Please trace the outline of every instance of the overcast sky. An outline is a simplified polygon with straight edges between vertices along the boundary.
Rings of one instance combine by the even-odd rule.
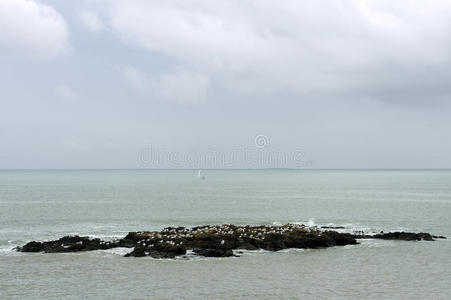
[[[85,0],[0,0],[0,168],[206,168],[210,167],[393,168],[451,168],[451,1],[335,0],[300,1],[238,0],[217,1]]]

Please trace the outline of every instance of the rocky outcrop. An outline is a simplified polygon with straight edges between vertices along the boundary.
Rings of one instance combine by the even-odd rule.
[[[190,228],[180,227],[167,227],[160,231],[129,232],[124,238],[112,241],[103,241],[97,238],[74,236],[68,236],[52,241],[39,242],[33,241],[16,249],[23,252],[44,252],[48,253],[63,252],[73,252],[109,249],[119,247],[133,248],[125,257],[138,257],[149,256],[155,258],[173,258],[186,254],[189,249],[196,255],[210,257],[227,257],[234,256],[233,250],[238,249],[256,250],[261,249],[272,251],[276,251],[288,248],[322,248],[357,244],[357,238],[371,238],[412,241],[417,240],[424,240],[431,241],[438,237],[425,233],[394,232],[369,235],[364,233],[352,234],[333,231],[329,227],[313,228],[295,224],[263,226],[239,226],[228,224],[222,225],[207,225]]]
[[[116,247],[115,243],[103,241],[97,238],[93,238],[76,236],[66,236],[56,240],[52,241],[40,242],[32,241],[23,246],[18,248],[19,251],[24,252],[44,252],[48,253],[67,252],[75,252],[95,250],[103,249],[103,250],[112,248]]]
[[[428,241],[432,241],[436,239],[447,239],[443,236],[436,236],[429,233],[425,233],[421,232],[422,233],[404,232],[385,232],[387,233],[382,232],[375,234],[371,235],[361,232],[353,235],[356,239],[362,238],[378,239],[391,240],[414,241],[422,241],[420,240]]]
[[[442,238],[444,237],[434,236],[430,235],[432,234],[426,233],[421,233],[401,232],[391,232],[387,233],[382,233],[374,235],[373,238],[391,240],[395,240],[414,241],[418,241],[422,240],[429,241],[433,241],[435,237],[436,238]]]
[[[343,226],[322,226],[319,228],[324,229],[345,229],[345,227]]]

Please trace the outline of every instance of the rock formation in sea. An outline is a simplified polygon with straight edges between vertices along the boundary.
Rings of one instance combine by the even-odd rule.
[[[111,241],[105,241],[95,238],[76,236],[66,236],[57,240],[40,242],[32,241],[16,249],[22,252],[44,252],[48,253],[65,252],[75,252],[97,250],[104,250],[119,247],[133,248],[125,257],[132,256],[136,257],[149,256],[156,258],[172,258],[185,255],[189,249],[197,255],[208,257],[229,257],[235,255],[233,250],[238,249],[255,250],[262,249],[272,251],[276,251],[288,248],[323,248],[358,244],[357,238],[370,238],[413,241],[418,240],[432,241],[437,238],[445,238],[441,236],[434,236],[428,233],[394,232],[382,233],[371,235],[363,233],[345,233],[332,230],[328,227],[319,228],[296,224],[256,226],[248,225],[242,226],[227,224],[221,225],[207,225],[190,228],[180,227],[167,227],[160,231],[152,231],[130,232],[123,238]]]

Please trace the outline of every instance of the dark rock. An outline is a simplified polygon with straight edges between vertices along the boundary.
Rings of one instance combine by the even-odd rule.
[[[143,239],[143,237],[141,233],[139,232],[129,232],[125,237],[117,241],[115,241],[115,247],[124,247],[131,248],[136,246],[137,242]]]
[[[175,258],[175,256],[184,255],[187,253],[186,249],[184,246],[174,245],[159,245],[152,247],[148,248],[149,250],[149,255],[153,257],[154,258]]]
[[[388,233],[383,233],[374,235],[373,238],[379,239],[392,240],[416,241],[424,240],[429,241],[433,241],[433,240],[432,236],[428,233],[422,233],[402,232],[390,232]]]
[[[266,249],[264,250],[276,251],[288,248],[286,244],[286,239],[285,235],[281,234],[273,233],[269,233],[271,234],[267,234],[259,244],[259,248]]]
[[[146,255],[144,247],[136,247],[129,253],[125,254],[125,257],[142,257]]]
[[[220,248],[216,248],[210,249],[212,248],[207,248],[205,249],[194,249],[193,252],[201,256],[210,257],[228,257],[233,256],[233,252],[232,249]]]
[[[38,252],[43,251],[44,245],[43,247],[43,243],[41,242],[32,241],[21,247],[18,247],[17,250],[23,252]]]
[[[30,242],[23,246],[18,248],[18,251],[25,252],[44,252],[48,253],[67,252],[74,252],[95,250],[104,249],[109,249],[115,246],[107,242],[102,241],[98,238],[94,238],[75,236],[66,236],[54,241],[40,242]]]
[[[348,245],[357,244],[357,242],[353,235],[346,233],[340,233],[333,231],[327,231],[322,234],[335,241],[335,245],[340,246]]]
[[[162,230],[165,231],[170,231],[177,232],[181,232],[186,230],[186,228],[182,226],[178,226],[180,227],[167,227]]]
[[[314,248],[312,249],[318,248],[322,248],[336,246],[334,240],[330,238],[326,235],[318,235],[308,234],[306,238],[306,248]]]
[[[258,243],[254,241],[242,240],[241,240],[237,248],[237,249],[252,250],[256,250],[260,249],[255,245],[258,245]]]
[[[357,244],[357,238],[374,238],[411,241],[416,240],[424,240],[431,241],[435,238],[445,238],[440,236],[433,236],[428,233],[395,232],[370,235],[363,232],[359,232],[352,234],[328,230],[324,231],[317,228],[309,228],[302,225],[289,224],[278,226],[253,226],[249,225],[239,226],[228,224],[222,225],[210,225],[198,226],[190,229],[182,227],[168,227],[160,231],[150,231],[130,232],[124,238],[113,241],[104,241],[94,238],[75,236],[66,236],[57,240],[42,242],[32,241],[21,247],[16,248],[20,252],[45,252],[49,253],[62,252],[74,252],[125,247],[134,248],[131,252],[124,256],[135,257],[150,256],[154,258],[173,258],[186,254],[187,250],[191,250],[198,255],[210,257],[226,257],[233,256],[233,249],[241,249],[254,250],[261,249],[276,251],[288,248],[319,248]]]
[[[321,226],[322,229],[345,229],[345,227],[343,226]]]

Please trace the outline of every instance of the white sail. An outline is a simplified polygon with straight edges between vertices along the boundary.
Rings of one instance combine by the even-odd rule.
[[[203,180],[206,178],[204,177],[206,176],[202,175],[202,171],[200,169],[198,172],[198,179]]]

